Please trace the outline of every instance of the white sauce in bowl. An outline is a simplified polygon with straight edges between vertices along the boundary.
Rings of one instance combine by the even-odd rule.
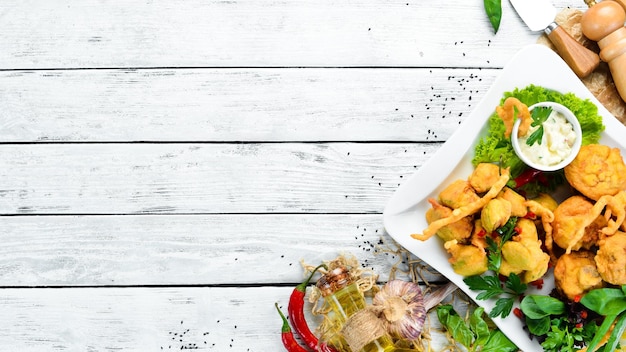
[[[575,158],[579,151],[582,143],[582,132],[580,124],[575,115],[566,107],[560,104],[553,102],[541,102],[528,107],[532,114],[533,109],[537,107],[548,107],[552,109],[551,114],[542,125],[544,132],[540,143],[536,142],[531,146],[527,145],[526,141],[540,126],[531,126],[528,132],[525,136],[518,137],[518,133],[521,120],[517,119],[513,127],[511,138],[512,145],[515,152],[523,162],[534,169],[546,171],[555,171],[563,168],[567,165]]]
[[[540,165],[550,166],[558,164],[568,157],[572,152],[576,136],[572,125],[560,112],[553,110],[547,120],[542,124],[544,131],[540,145],[538,141],[530,146],[526,143],[528,137],[539,128],[539,126],[531,127],[527,135],[519,138],[519,144],[521,152],[531,161]]]

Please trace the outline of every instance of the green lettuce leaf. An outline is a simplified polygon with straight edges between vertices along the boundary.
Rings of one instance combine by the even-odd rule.
[[[571,93],[564,94],[559,92],[535,85],[530,85],[524,88],[517,88],[513,91],[504,93],[500,105],[509,97],[515,97],[525,104],[529,106],[539,102],[550,101],[559,103],[569,108],[579,120],[583,134],[582,145],[598,143],[601,133],[605,127],[602,122],[602,118],[598,113],[597,106],[588,99],[582,99]],[[514,151],[510,140],[504,137],[504,124],[495,112],[494,106],[494,113],[488,118],[488,130],[487,135],[480,139],[475,147],[472,162],[474,166],[482,162],[499,163],[504,167],[510,168],[512,178],[519,176],[527,167],[517,156]],[[548,178],[550,182],[548,184],[530,183],[524,186],[524,190],[531,193],[548,192],[564,180],[562,170],[550,174]]]

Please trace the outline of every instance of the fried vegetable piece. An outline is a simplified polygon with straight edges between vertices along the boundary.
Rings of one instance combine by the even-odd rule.
[[[511,215],[511,203],[504,199],[495,198],[490,200],[481,210],[481,223],[483,228],[489,233],[502,226],[508,221]]]
[[[510,188],[506,186],[500,193],[496,199],[503,199],[507,201],[511,204],[511,216],[519,217],[523,217],[527,215],[528,209],[525,203],[526,199],[521,195]]]
[[[488,270],[488,261],[486,252],[482,249],[472,245],[466,245],[460,244],[455,240],[445,242],[444,246],[450,255],[449,261],[455,273],[464,276],[480,275]]]
[[[472,188],[478,193],[482,193],[487,192],[500,177],[500,168],[498,165],[490,163],[479,163],[475,168],[468,180]]]
[[[553,241],[560,247],[568,251],[582,249],[580,248],[589,249],[595,245],[599,238],[600,230],[606,226],[606,220],[601,216],[596,216],[592,223],[587,226],[586,221],[594,205],[588,200],[581,196],[576,195],[568,198],[560,204],[554,212],[553,231]],[[582,232],[582,236],[578,235]]]
[[[442,191],[441,191],[439,195],[439,199],[440,203],[450,208],[455,209],[460,207],[465,206],[474,202],[480,198],[476,193],[474,189],[470,186],[469,182],[465,180],[457,180],[453,182]]]
[[[595,262],[599,273],[603,280],[611,284],[618,285],[626,285],[626,232],[618,231],[613,235],[605,238],[599,241],[599,248],[596,253]]]
[[[496,114],[503,120],[505,127],[505,137],[509,138],[512,132],[516,117],[521,119],[520,125],[518,131],[518,136],[523,136],[527,134],[531,123],[531,118],[528,106],[523,103],[515,97],[508,97],[501,106],[496,106]]]
[[[519,234],[513,237],[512,240],[503,244],[502,249],[503,261],[501,267],[500,274],[508,276],[513,272],[521,276],[522,281],[526,283],[534,281],[540,278],[547,272],[550,256],[542,250],[542,243],[538,236],[537,229],[533,221],[528,219],[519,219],[517,223]]]
[[[586,250],[582,250],[562,255],[558,260],[554,269],[555,284],[558,290],[570,300],[574,300],[590,290],[603,287],[603,283],[602,278],[598,272],[594,258],[594,253]]]
[[[621,191],[626,189],[626,168],[619,149],[599,144],[591,144],[582,147],[576,157],[564,170],[567,181],[577,190],[584,195],[591,199],[596,200],[605,195],[614,195]]]
[[[533,200],[536,202],[540,204],[551,211],[554,212],[558,206],[558,202],[550,195],[545,193],[541,193],[538,195]]]
[[[474,214],[481,210],[484,205],[490,200],[496,197],[509,180],[509,169],[504,169],[499,179],[483,197],[467,205],[460,208],[454,209],[451,215],[445,218],[440,219],[433,222],[424,230],[422,234],[411,234],[411,237],[418,240],[425,241],[431,237],[442,227],[457,221],[464,217]]]
[[[476,219],[475,221],[474,219],[474,228],[471,237],[471,244],[479,248],[483,249],[487,248],[487,244],[486,237],[487,233],[486,231],[482,226],[481,220],[480,219]]]
[[[471,236],[474,225],[471,217],[465,217],[457,221],[441,228],[435,233],[445,241],[456,240],[463,242]],[[451,215],[453,210],[440,204],[434,199],[430,199],[428,200],[432,207],[427,210],[425,215],[428,224]]]

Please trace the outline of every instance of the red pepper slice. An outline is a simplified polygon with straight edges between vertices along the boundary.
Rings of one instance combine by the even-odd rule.
[[[543,176],[543,171],[537,170],[532,168],[528,168],[513,180],[515,184],[513,188],[518,188],[523,186],[528,183],[534,181],[538,177],[540,182],[546,182],[545,177],[541,177],[539,176]]]
[[[326,267],[323,263],[313,270],[310,276],[303,282],[295,287],[290,297],[288,308],[288,312],[292,322],[295,331],[299,335],[309,348],[315,351],[328,352],[337,352],[335,349],[323,343],[320,345],[318,338],[311,331],[306,321],[304,314],[304,299],[307,287],[310,281],[317,270],[322,267]]]
[[[280,309],[277,302],[275,304],[276,308],[282,319],[283,323],[281,330],[281,337],[283,344],[287,351],[292,352],[308,352],[307,350],[298,344],[294,337],[286,317],[284,315]]]

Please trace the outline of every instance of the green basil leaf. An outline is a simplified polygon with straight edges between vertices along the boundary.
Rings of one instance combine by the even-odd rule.
[[[527,316],[525,320],[528,328],[531,333],[535,335],[540,336],[547,334],[550,330],[551,320],[549,316],[545,316],[537,319],[532,319]]]
[[[484,7],[489,20],[494,30],[496,34],[499,28],[502,16],[502,9],[501,0],[484,0]]]
[[[601,289],[594,289],[583,296],[580,302],[586,307],[601,315],[617,315],[626,310],[626,297],[621,289],[613,288],[603,288]]]
[[[437,314],[440,321],[451,335],[455,341],[460,343],[467,348],[471,347],[474,337],[472,332],[463,319],[454,310],[452,306],[447,305],[437,307]]]
[[[594,337],[592,341],[587,345],[587,351],[595,351],[595,347],[599,344],[609,330],[615,320],[617,316],[615,315],[606,315],[603,322],[598,328]]]
[[[617,321],[609,338],[609,339],[605,345],[605,351],[614,351],[620,341],[622,335],[626,329],[626,313],[622,313],[617,319]]]
[[[448,318],[450,314],[450,312],[454,310],[453,309],[452,305],[448,304],[444,304],[437,307],[436,311],[438,319],[443,326],[447,325]]]
[[[492,334],[487,342],[481,350],[481,352],[512,352],[518,350],[517,346],[511,342],[501,331],[497,330]]]
[[[552,315],[559,315],[565,313],[565,304],[561,301],[553,297],[541,295],[526,295],[520,303],[520,307],[523,313],[530,319],[540,319]]]
[[[487,323],[483,318],[484,308],[478,307],[473,312],[469,319],[470,328],[473,332],[475,336],[474,346],[480,346],[485,344],[488,340],[490,336],[490,331],[489,327]]]

